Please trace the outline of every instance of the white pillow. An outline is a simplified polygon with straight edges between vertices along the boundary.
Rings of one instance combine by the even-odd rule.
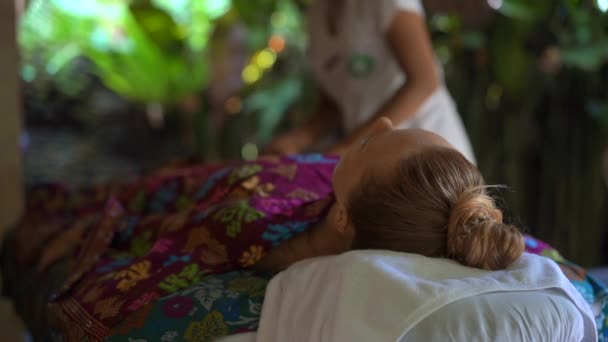
[[[484,341],[526,342],[530,341],[539,342],[577,342],[583,339],[583,318],[574,304],[560,293],[552,290],[541,290],[526,292],[500,292],[484,294],[459,300],[440,309],[423,320],[406,335],[399,342],[439,341],[446,342],[452,341],[457,342],[464,341],[471,342]],[[256,333],[247,333],[229,336],[220,340],[222,342],[256,342]]]
[[[556,264],[547,258],[526,253],[505,270],[492,272],[463,266],[453,261],[387,251],[353,251],[337,256],[302,261],[274,277],[267,287],[257,339],[264,342],[279,341],[445,341],[496,341],[581,341],[598,341],[594,317],[588,305]]]
[[[484,294],[460,300],[445,306],[429,316],[418,324],[399,341],[401,342],[434,341],[450,342],[455,341],[479,342],[486,341],[525,342],[529,341],[540,342],[576,342],[581,341],[584,335],[582,315],[573,303],[559,292],[551,290],[542,290],[526,292],[500,292]]]

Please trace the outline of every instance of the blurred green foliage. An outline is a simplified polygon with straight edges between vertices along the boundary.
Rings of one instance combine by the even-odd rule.
[[[209,76],[209,63],[205,54],[215,19],[226,12],[230,4],[229,0],[188,1],[146,0],[127,1],[115,0],[82,0],[77,2],[65,0],[32,0],[23,19],[19,37],[24,63],[24,78],[28,81],[48,80],[67,94],[76,94],[85,86],[83,77],[78,75],[81,70],[73,70],[73,61],[78,58],[87,58],[94,64],[94,73],[112,90],[132,101],[165,103],[175,101],[206,86]]]

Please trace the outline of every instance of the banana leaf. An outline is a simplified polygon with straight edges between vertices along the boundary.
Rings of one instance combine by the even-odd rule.
[[[215,20],[229,8],[230,0],[212,1],[179,0],[172,5],[167,1],[135,1],[131,3],[90,0],[75,3],[64,0],[34,0],[30,4],[22,22],[20,33],[20,43],[25,63],[29,69],[37,68],[36,74],[47,74],[51,77],[69,68],[76,58],[88,58],[94,65],[94,71],[106,86],[129,100],[147,103],[152,102],[171,103],[204,88],[209,79],[210,62],[206,54],[206,48]]]

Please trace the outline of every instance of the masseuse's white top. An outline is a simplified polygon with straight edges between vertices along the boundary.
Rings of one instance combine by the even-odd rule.
[[[310,8],[308,19],[310,39],[309,54],[310,65],[317,82],[338,106],[342,113],[343,127],[346,133],[350,133],[373,116],[406,82],[406,78],[386,39],[385,34],[396,13],[400,11],[409,11],[424,16],[424,10],[419,0],[345,0],[345,11],[335,36],[330,34],[325,13],[327,4],[330,0],[316,0]],[[425,102],[413,118],[399,125],[399,128],[419,128],[435,132],[445,138],[470,160],[474,162],[474,155],[465,130],[454,103],[444,85],[441,85]]]

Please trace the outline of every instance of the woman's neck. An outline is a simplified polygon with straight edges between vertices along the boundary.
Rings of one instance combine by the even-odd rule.
[[[310,235],[309,238],[309,248],[313,251],[316,256],[320,256],[344,253],[350,249],[351,241],[348,241],[348,236],[331,226],[331,221],[325,220],[319,224],[319,225],[308,231]]]
[[[266,271],[279,271],[284,269],[292,264],[305,259],[323,256],[333,255],[343,253],[349,250],[351,243],[347,234],[340,233],[338,230],[331,226],[331,221],[326,219],[302,233],[283,243],[268,253],[259,263],[255,265],[255,269]]]

